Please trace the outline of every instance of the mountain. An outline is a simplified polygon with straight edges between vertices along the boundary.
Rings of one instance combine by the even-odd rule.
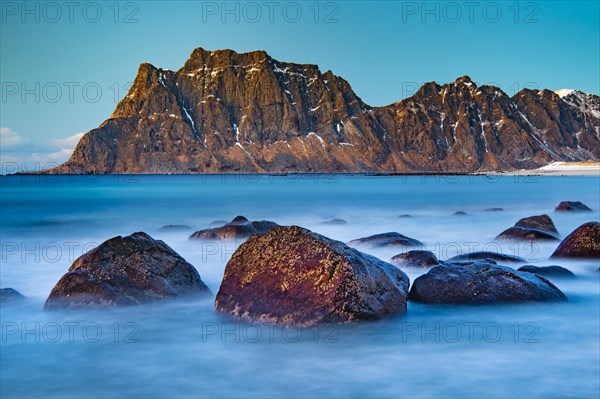
[[[384,107],[372,107],[364,103],[353,91],[348,82],[329,71],[322,73],[316,65],[304,65],[277,61],[263,51],[237,53],[231,50],[207,51],[198,47],[179,71],[164,70],[147,63],[141,64],[132,87],[107,120],[83,136],[68,162],[43,173],[234,173],[345,172],[464,172],[534,168],[556,161],[600,160],[600,97],[576,91],[523,90],[511,98],[497,87],[477,85],[466,75],[442,86],[434,82],[424,84],[414,96]]]

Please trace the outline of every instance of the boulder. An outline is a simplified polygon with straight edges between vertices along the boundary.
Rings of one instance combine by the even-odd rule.
[[[551,256],[551,258],[600,258],[600,222],[589,222],[580,226],[565,238]]]
[[[542,266],[526,265],[519,268],[518,271],[533,273],[540,275],[547,278],[576,278],[575,274],[569,270],[563,267],[554,265],[548,266]]]
[[[423,246],[423,243],[415,239],[408,237],[396,232],[390,232],[386,233],[383,233],[357,239],[348,242],[348,245],[357,246],[357,245],[362,246],[383,247],[396,246],[410,247]]]
[[[556,236],[558,232],[552,220],[549,216],[544,214],[544,215],[533,216],[520,219],[514,226],[504,231],[497,236],[496,239],[505,240],[525,240],[529,241],[538,240],[560,240]]]
[[[327,225],[346,225],[347,223],[347,221],[343,219],[337,218],[333,218],[335,219],[332,219],[322,222],[322,224]]]
[[[195,268],[162,241],[154,239],[145,233],[138,232],[126,237],[118,236],[110,239],[75,260],[67,272],[58,282],[52,290],[45,304],[45,309],[71,308],[93,306],[109,306],[132,305],[192,295],[196,295],[209,293],[208,287],[204,284]]]
[[[521,227],[514,226],[505,230],[496,237],[496,239],[501,240],[522,240],[526,241],[541,240],[550,240],[559,241],[559,238],[550,233],[544,231],[533,229]]]
[[[545,214],[523,218],[516,222],[514,227],[519,227],[537,230],[553,234],[558,234],[558,231],[552,219],[548,215]]]
[[[275,227],[265,234],[252,236],[236,250],[226,267],[223,280],[215,301],[216,310],[249,321],[255,321],[302,327],[312,326],[321,323],[340,323],[365,320],[374,320],[406,312],[406,307],[409,279],[401,270],[372,256],[360,252],[341,242],[333,240],[297,226],[285,227]]]
[[[474,252],[463,254],[458,255],[448,259],[445,261],[450,263],[461,262],[471,262],[481,260],[492,260],[500,262],[517,263],[526,263],[526,260],[522,258],[517,256],[509,255],[486,251],[477,251],[479,252]]]
[[[165,232],[173,232],[191,230],[191,227],[187,225],[175,224],[171,224],[169,225],[165,225],[159,228],[158,231]]]
[[[424,268],[436,266],[440,264],[440,262],[437,258],[434,253],[430,251],[420,250],[413,250],[393,256],[390,260],[390,264],[391,263],[398,266],[409,267]]]
[[[245,239],[254,234],[261,234],[265,233],[278,224],[270,221],[250,221],[246,218],[242,216],[237,216],[230,222],[220,227],[206,229],[195,232],[190,237],[190,239],[207,240],[215,239],[220,240],[226,240]]]
[[[559,203],[559,204],[555,209],[555,211],[560,212],[588,212],[593,211],[588,206],[579,201],[564,201]]]
[[[6,303],[21,301],[25,299],[25,297],[17,291],[11,288],[4,288],[0,289],[0,304],[8,304]]]
[[[464,304],[468,305],[509,303],[533,301],[564,301],[568,298],[555,286],[548,280],[536,274],[525,272],[520,272],[510,268],[496,265],[483,261],[479,261],[470,265],[456,266],[447,264],[434,267],[427,273],[415,279],[410,291],[409,297],[411,301],[433,304]]]

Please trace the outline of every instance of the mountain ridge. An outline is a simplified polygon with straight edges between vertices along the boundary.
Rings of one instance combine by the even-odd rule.
[[[322,72],[317,65],[282,62],[270,57],[264,49],[240,54],[230,49],[211,51],[197,47],[179,70],[173,71],[142,63],[132,86],[107,120],[84,135],[66,163],[40,173],[295,173],[336,172],[342,173],[467,172],[537,168],[556,161],[600,160],[600,97],[575,90],[558,94],[549,90],[522,90],[511,97],[495,86],[477,86],[467,75],[442,85],[435,82],[425,83],[413,96],[385,106],[372,107],[364,102],[352,89],[348,82],[331,71]]]

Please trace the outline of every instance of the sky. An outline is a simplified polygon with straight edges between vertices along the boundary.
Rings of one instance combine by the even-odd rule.
[[[318,64],[323,72],[330,70],[345,78],[364,101],[373,106],[384,105],[409,97],[424,82],[446,83],[468,74],[476,83],[497,85],[511,96],[523,88],[575,89],[600,94],[600,1],[305,1],[72,1],[1,1],[1,5],[0,46],[1,107],[0,112],[0,159],[5,173],[21,163],[32,169],[35,163],[59,163],[66,160],[80,137],[108,118],[134,78],[140,63],[147,62],[166,69],[178,70],[196,46],[211,50],[230,48],[240,52],[262,49],[281,61]]]

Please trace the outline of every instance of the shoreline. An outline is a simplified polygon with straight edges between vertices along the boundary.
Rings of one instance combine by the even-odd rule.
[[[500,171],[483,171],[467,172],[445,171],[418,171],[396,172],[303,172],[277,173],[247,173],[234,171],[219,173],[113,173],[91,174],[65,173],[55,174],[51,173],[29,172],[25,171],[7,174],[1,174],[2,177],[13,176],[238,176],[242,175],[255,176],[263,175],[266,176],[305,176],[324,175],[347,176],[375,176],[379,177],[394,176],[513,176],[560,176],[564,177],[571,176],[600,176],[600,162],[555,162],[536,169],[527,169]]]

